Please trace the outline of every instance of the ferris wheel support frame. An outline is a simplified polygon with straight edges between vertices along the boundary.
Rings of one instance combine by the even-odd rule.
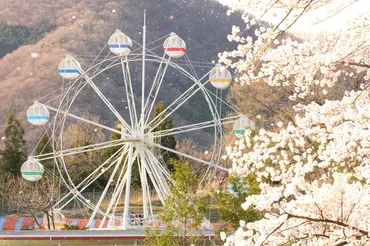
[[[133,143],[130,143],[129,147],[128,160],[128,165],[126,183],[125,199],[123,217],[123,222],[122,229],[125,230],[128,228],[129,216],[129,211],[130,195],[131,177],[132,173],[133,157]]]
[[[141,107],[141,131],[143,135],[144,133],[144,123],[145,111],[144,113],[145,107],[145,67],[146,43],[146,8],[144,11],[144,16],[143,33],[142,58],[142,82]]]

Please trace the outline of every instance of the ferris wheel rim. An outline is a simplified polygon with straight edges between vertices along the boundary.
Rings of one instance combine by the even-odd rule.
[[[190,72],[184,69],[180,62],[178,63],[171,61],[170,57],[166,59],[164,54],[162,58],[156,55],[147,54],[142,58],[139,57],[143,54],[135,53],[131,53],[126,56],[119,56],[109,57],[90,66],[84,72],[80,66],[80,77],[74,80],[61,98],[58,108],[57,107],[53,125],[53,133],[59,132],[59,137],[52,139],[53,153],[53,157],[60,173],[62,174],[62,169],[68,180],[63,179],[71,194],[78,200],[96,213],[103,215],[105,220],[109,212],[105,212],[100,210],[99,206],[95,205],[88,201],[81,193],[83,190],[78,190],[85,180],[77,184],[72,180],[68,170],[65,158],[65,153],[70,151],[72,156],[77,153],[72,153],[75,150],[66,150],[63,145],[63,133],[66,125],[66,121],[73,117],[70,111],[75,102],[76,98],[80,95],[81,91],[88,85],[94,84],[94,79],[101,74],[114,67],[125,64],[128,66],[131,63],[143,61],[151,62],[161,64],[165,64],[180,73],[192,82],[193,82],[190,96],[184,93],[179,97],[181,100],[184,95],[184,100],[180,102],[178,106],[174,109],[169,108],[172,104],[165,109],[172,110],[163,113],[167,118],[174,113],[186,102],[199,91],[206,102],[213,119],[209,121],[209,125],[204,125],[204,122],[199,122],[196,130],[207,128],[214,128],[214,142],[212,154],[210,161],[204,161],[207,165],[206,174],[211,173],[215,173],[215,170],[220,169],[226,172],[228,169],[218,166],[214,163],[219,163],[221,156],[221,152],[222,144],[217,144],[222,138],[222,127],[227,120],[232,121],[233,118],[222,118],[221,111],[218,113],[217,100],[215,104],[210,93],[205,87],[209,81],[207,77],[211,70],[199,79],[194,70]],[[157,166],[163,167],[161,160],[157,157],[148,149],[148,145],[143,145],[144,147],[134,151],[134,155],[140,155],[140,161],[137,156],[138,168],[144,171],[152,168],[152,171],[160,172],[155,175],[162,175],[169,182],[169,173],[165,170],[159,170],[150,166],[151,162],[144,159],[155,160]],[[125,152],[123,149],[130,145],[124,142],[124,138],[120,140],[122,141],[116,145],[118,146],[122,145],[121,149],[116,151],[115,154],[119,153],[122,149],[121,155],[113,160],[110,161],[110,164],[107,170],[113,168],[118,168],[120,164],[119,158],[123,158]],[[160,122],[156,122],[153,118],[149,123],[149,114],[150,116],[152,106],[150,106],[147,119],[143,118],[146,126],[152,126],[146,131],[149,135]],[[117,112],[117,116],[112,110],[113,114],[117,117],[116,120],[120,120],[122,124],[126,123],[126,130],[133,130],[129,127],[133,128],[133,120],[130,119],[131,124],[128,124],[122,115]],[[177,127],[172,131],[177,131],[175,134],[180,134],[186,132],[194,131],[191,125],[185,125],[186,126]],[[155,189],[157,192],[162,194],[162,201],[166,191],[165,186],[161,186],[160,189]],[[149,104],[149,97],[152,96],[152,91],[147,95],[144,110]],[[149,145],[163,149],[164,146],[160,145],[154,145],[151,141]],[[163,137],[162,133],[152,133],[157,138]],[[109,102],[104,101],[104,93],[100,98],[107,107]],[[108,159],[99,163],[98,168],[101,168]],[[108,66],[101,68],[101,65],[107,62],[111,62]],[[101,125],[105,127],[106,130],[111,131],[115,129],[107,126]],[[104,143],[99,142],[96,146],[98,148],[104,148],[104,146],[99,146]],[[106,141],[108,147],[111,147],[112,141]],[[167,131],[166,135],[174,135],[174,133],[174,132]],[[86,189],[94,180],[85,182],[89,184],[85,186]],[[124,185],[124,177],[122,176],[120,185]],[[87,150],[82,147],[77,154]],[[161,88],[161,83],[164,81],[162,76],[158,90]],[[200,183],[201,185],[207,176],[203,176],[203,177]],[[152,103],[156,103],[157,94],[152,102]],[[55,122],[60,122],[61,126],[57,126]],[[71,92],[71,99],[66,97]],[[140,139],[139,142],[144,143],[144,139]],[[56,150],[59,150],[60,154],[55,154]],[[158,184],[164,182],[158,179]],[[122,167],[121,171],[123,176],[124,171]],[[93,89],[96,94],[98,90]],[[126,157],[124,160],[130,162]],[[144,153],[139,154],[139,150]],[[188,59],[186,53],[185,54],[186,59]],[[178,151],[177,153],[185,154]],[[192,89],[195,88],[195,93]],[[118,116],[119,116],[123,119],[121,120]],[[117,189],[118,185],[114,187]],[[111,202],[115,203],[112,199]],[[157,71],[159,73],[159,67]],[[63,110],[65,106],[67,108]],[[137,118],[135,122],[137,123]],[[67,204],[62,205],[66,206]]]
[[[75,96],[74,94],[73,99],[70,103],[70,107],[69,105],[68,110],[69,111],[76,98],[81,91],[86,85],[86,84],[79,89],[81,90],[76,91]],[[62,159],[63,165],[65,168],[66,173],[68,176],[70,180],[71,180],[70,176],[66,167],[65,161],[64,158],[59,158]],[[112,67],[108,67],[100,70],[100,73],[101,73],[107,70]],[[63,129],[65,124],[65,120],[68,118],[66,116],[63,121],[64,121],[62,128]],[[122,59],[121,62],[116,62],[118,63],[114,65],[116,66],[122,64]],[[74,183],[72,181],[72,185],[76,190],[76,187]],[[99,73],[95,73],[95,75],[96,77]],[[195,79],[194,76],[192,81],[196,80]],[[69,91],[65,93],[68,94],[69,92]],[[198,80],[195,81],[198,82]],[[198,85],[200,84],[198,83],[197,83]],[[64,131],[59,131],[62,132]],[[61,143],[62,145],[62,140]],[[89,205],[91,204],[86,204]],[[84,200],[83,198],[82,200]],[[84,203],[86,203],[85,201]],[[91,207],[90,205],[89,207]],[[86,72],[87,74],[87,71]]]

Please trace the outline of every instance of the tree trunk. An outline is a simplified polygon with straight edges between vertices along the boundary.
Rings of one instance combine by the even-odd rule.
[[[46,215],[47,219],[47,225],[49,230],[51,230],[50,226],[50,222],[49,215],[48,211],[44,211]]]
[[[41,227],[38,221],[37,220],[36,216],[35,215],[31,209],[29,209],[29,211],[31,214],[31,215],[39,228],[41,228]]]

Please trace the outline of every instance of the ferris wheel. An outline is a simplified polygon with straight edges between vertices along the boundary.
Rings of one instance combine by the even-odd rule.
[[[217,170],[228,172],[230,167],[220,161],[224,146],[224,125],[234,123],[234,132],[242,136],[246,127],[252,127],[252,122],[248,121],[222,99],[222,90],[228,87],[232,81],[231,73],[224,66],[208,64],[202,70],[209,69],[200,77],[195,68],[201,63],[191,62],[186,53],[186,43],[174,32],[147,45],[144,24],[142,44],[133,41],[125,34],[118,30],[111,36],[102,51],[87,68],[72,56],[67,56],[60,62],[58,70],[63,79],[63,86],[54,94],[52,93],[37,101],[27,110],[27,116],[30,123],[39,126],[44,126],[48,129],[53,150],[51,153],[32,154],[22,167],[22,176],[31,181],[39,180],[44,172],[43,161],[53,160],[60,174],[60,180],[68,188],[68,193],[57,201],[54,208],[61,211],[74,200],[78,200],[89,212],[89,223],[90,229],[97,218],[101,218],[99,228],[105,227],[106,222],[121,216],[123,230],[134,226],[130,221],[130,196],[132,188],[133,167],[138,170],[142,195],[142,225],[154,220],[156,216],[153,206],[153,192],[164,205],[166,196],[170,195],[170,173],[160,153],[165,151],[198,163],[204,168],[199,186],[204,187],[209,183]],[[206,131],[211,142],[206,159],[191,154],[167,147],[159,140],[166,136],[185,136],[189,134],[196,134]],[[102,151],[107,149],[115,149],[109,156],[104,156],[100,163],[93,163],[97,167],[79,182],[71,178],[69,160],[75,156]],[[65,134],[71,124],[81,123],[108,134],[116,134],[116,139],[96,139],[83,146],[73,146],[66,138]],[[162,122],[181,113],[182,108],[195,98],[206,110],[208,119],[192,119],[187,121],[179,120],[175,127],[170,129],[156,130]],[[167,75],[177,74],[188,82],[186,88],[182,90],[179,96],[173,96],[169,91],[163,91],[169,80]],[[104,175],[109,177],[97,202],[93,202],[83,195],[85,191]],[[85,105],[94,115],[107,114],[111,120],[107,123],[82,114],[81,105]],[[114,74],[114,79],[121,82],[119,90],[111,92],[106,90],[108,74]],[[160,99],[160,94],[168,98],[167,107],[153,118],[153,109]],[[164,54],[160,56],[154,52],[160,45]],[[222,107],[228,107],[229,116],[222,115]],[[95,106],[90,106],[85,101],[90,96]],[[114,99],[118,94],[122,96],[121,102]],[[119,209],[120,204],[124,206],[123,211]],[[148,69],[153,75],[149,76]]]

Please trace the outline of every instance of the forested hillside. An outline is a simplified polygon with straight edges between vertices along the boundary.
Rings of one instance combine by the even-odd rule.
[[[0,59],[7,54],[12,52],[21,46],[29,44],[34,44],[44,37],[44,35],[54,29],[54,26],[49,24],[36,28],[18,25],[10,25],[3,21],[0,25]]]
[[[190,60],[209,62],[217,59],[217,53],[228,49],[230,45],[226,38],[230,30],[231,25],[242,21],[237,17],[226,17],[226,8],[215,1],[184,1],[162,0],[155,1],[137,0],[118,1],[62,0],[51,1],[41,0],[30,2],[18,1],[0,2],[0,22],[4,23],[3,34],[13,33],[5,38],[6,42],[1,47],[4,52],[9,53],[0,59],[0,100],[4,103],[0,104],[0,132],[3,132],[8,103],[13,100],[16,105],[17,116],[23,123],[26,129],[27,138],[32,139],[31,133],[38,135],[25,120],[26,109],[31,105],[33,101],[60,87],[62,82],[57,70],[57,65],[66,54],[72,55],[78,59],[83,67],[88,67],[92,60],[104,46],[110,36],[116,29],[120,29],[134,40],[141,42],[142,37],[143,11],[147,9],[147,41],[155,40],[172,32],[176,33],[184,39],[187,45],[187,53]],[[194,99],[188,106],[190,114],[185,114],[184,120],[178,114],[174,123],[186,121],[186,117],[196,117],[202,114],[202,105]],[[178,88],[171,82],[164,84],[164,91],[173,98],[187,86],[185,80],[182,88]],[[94,99],[86,96],[86,100],[81,100],[81,109],[88,105],[94,107]],[[114,92],[120,83],[107,83],[103,90]],[[166,96],[160,94],[159,99],[166,101]],[[173,80],[178,82],[179,78],[174,75]],[[24,33],[23,37],[17,33]]]

